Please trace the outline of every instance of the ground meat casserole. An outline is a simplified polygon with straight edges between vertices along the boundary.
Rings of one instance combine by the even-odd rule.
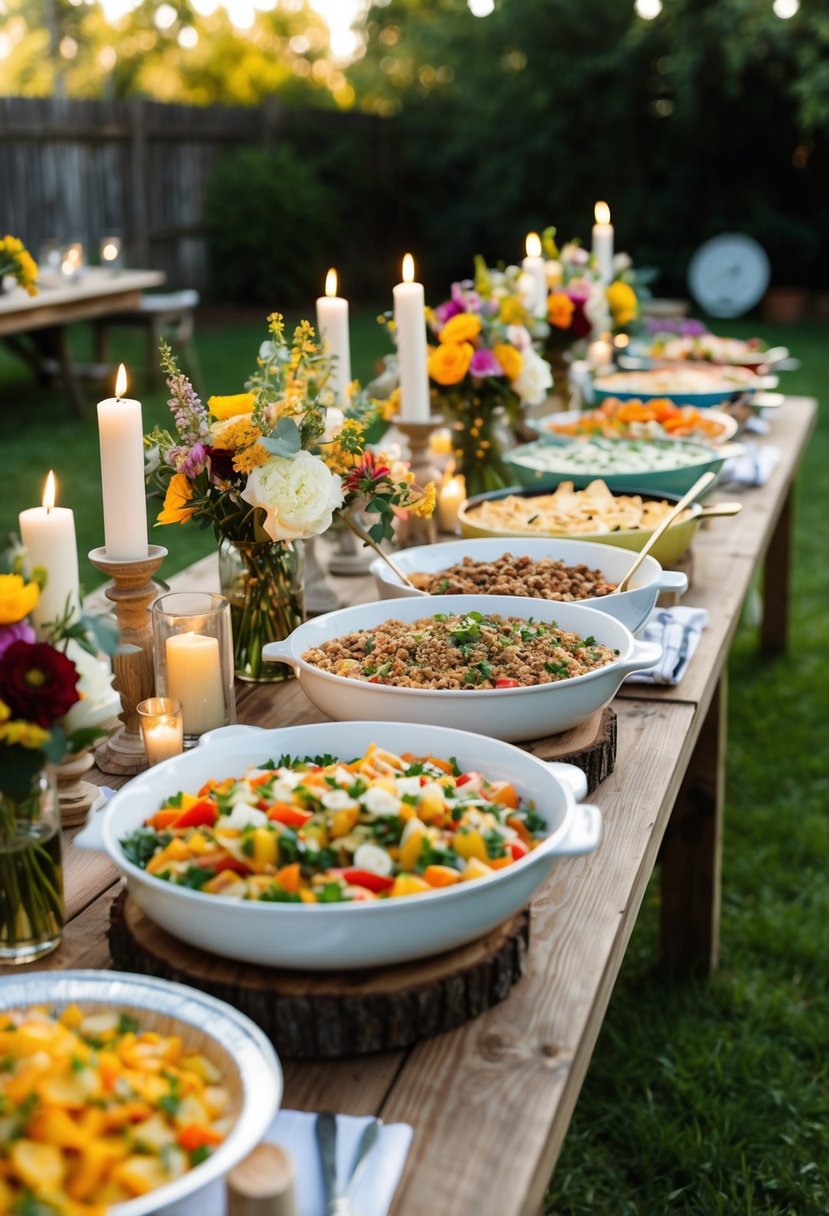
[[[477,561],[467,555],[461,562],[434,573],[412,573],[409,578],[416,587],[433,595],[450,594],[491,594],[519,596],[566,602],[604,596],[613,592],[616,585],[609,582],[601,571],[582,564],[569,566],[560,560],[549,558],[534,559],[528,556],[516,556],[506,553],[492,561]]]
[[[517,687],[553,683],[587,673],[613,662],[619,653],[598,643],[592,636],[585,638],[560,630],[554,622],[537,621],[532,618],[503,617],[472,611],[463,615],[436,614],[410,622],[391,619],[373,629],[361,630],[328,641],[305,652],[302,657],[307,663],[332,674],[365,682],[416,689],[469,690]]]

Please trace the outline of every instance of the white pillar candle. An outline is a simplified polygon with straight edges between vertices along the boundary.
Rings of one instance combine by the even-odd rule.
[[[121,364],[116,385],[116,397],[100,401],[97,406],[101,465],[105,551],[109,560],[137,560],[148,556],[148,541],[144,473],[144,453],[141,405],[139,401],[122,397],[126,389],[126,372]]]
[[[601,282],[607,285],[613,280],[614,229],[610,221],[610,210],[606,202],[597,202],[594,209],[595,221],[592,231],[592,251],[596,259]]]
[[[184,732],[188,736],[201,735],[207,731],[225,725],[226,718],[218,639],[190,631],[168,637],[166,641],[167,676],[167,696],[181,702]]]
[[[38,566],[43,567],[47,575],[46,584],[32,613],[32,621],[39,634],[43,634],[45,624],[64,617],[68,609],[71,620],[76,620],[80,614],[79,593],[79,572],[74,517],[72,509],[55,507],[55,475],[50,471],[46,482],[42,506],[27,509],[19,513],[19,524],[22,543],[27,552],[27,566],[30,574]]]
[[[349,305],[345,298],[337,296],[337,275],[335,269],[330,269],[326,278],[325,295],[316,299],[317,326],[321,344],[332,361],[332,372],[331,381],[337,405],[344,409],[349,403],[348,389],[351,382],[351,369],[349,331]]]
[[[438,518],[441,532],[454,533],[458,530],[458,511],[466,496],[465,480],[462,475],[454,475],[441,487],[438,498]]]
[[[410,254],[406,254],[403,260],[403,281],[393,287],[395,325],[397,341],[401,397],[400,417],[406,422],[423,423],[428,421],[430,413],[424,290],[422,285],[414,280],[414,263]]]
[[[528,287],[526,299],[527,308],[535,317],[545,317],[547,307],[547,283],[545,262],[542,256],[542,246],[540,238],[537,233],[532,232],[527,235],[526,242],[526,255],[522,261],[522,269],[527,278]]]

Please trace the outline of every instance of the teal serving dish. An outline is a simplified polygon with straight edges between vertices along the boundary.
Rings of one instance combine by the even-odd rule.
[[[660,493],[683,495],[707,470],[719,475],[726,460],[742,451],[739,444],[724,444],[717,448],[690,441],[676,440],[598,440],[564,445],[538,441],[520,446],[507,453],[505,459],[518,484],[524,487],[553,490],[561,481],[571,481],[576,489],[583,489],[592,481],[602,479],[612,491]]]

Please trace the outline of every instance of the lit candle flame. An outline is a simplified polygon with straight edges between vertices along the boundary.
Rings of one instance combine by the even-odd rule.
[[[336,269],[332,268],[328,270],[325,282],[325,293],[326,297],[336,297],[338,284]]]
[[[103,259],[107,261],[112,261],[116,259],[119,252],[119,247],[112,241],[105,243],[101,251]]]
[[[116,379],[115,393],[116,399],[121,399],[127,391],[127,376],[124,364],[120,363]]]
[[[415,272],[414,261],[411,254],[407,253],[404,256],[402,266],[402,276],[403,282],[408,283],[414,282]]]
[[[56,481],[54,473],[51,469],[45,483],[42,501],[42,504],[48,514],[55,505],[56,497]]]
[[[602,225],[610,224],[610,209],[606,202],[600,201],[595,204],[594,213],[596,223]]]
[[[526,253],[528,257],[537,257],[541,256],[542,250],[542,244],[539,235],[534,232],[530,232],[526,238]]]

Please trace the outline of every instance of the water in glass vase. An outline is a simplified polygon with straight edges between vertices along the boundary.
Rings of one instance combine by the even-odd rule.
[[[39,958],[55,948],[60,943],[64,920],[63,888],[60,827],[46,818],[34,823],[16,818],[15,831],[0,830],[0,964],[28,963]],[[9,829],[9,800],[0,794],[0,805],[3,809],[3,827]]]
[[[244,681],[259,682],[277,682],[292,677],[292,669],[282,664],[263,662],[261,652],[265,643],[284,639],[304,621],[304,556],[302,542],[253,543],[224,540],[220,544],[219,561],[221,591],[230,603],[236,677]]]

